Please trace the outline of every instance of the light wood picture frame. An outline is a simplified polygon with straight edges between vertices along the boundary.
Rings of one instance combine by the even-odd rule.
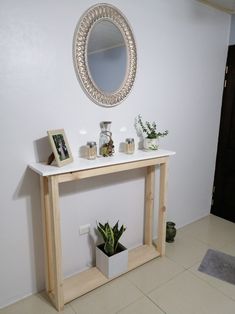
[[[47,132],[52,149],[57,165],[60,167],[72,162],[73,162],[73,159],[71,151],[65,133],[64,129],[58,129],[56,130],[51,130],[47,131]]]

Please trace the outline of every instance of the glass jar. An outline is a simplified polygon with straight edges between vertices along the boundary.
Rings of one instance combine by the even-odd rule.
[[[92,141],[91,142],[87,142],[87,159],[91,160],[96,159],[97,155],[97,147],[96,142]]]
[[[133,154],[135,150],[135,145],[134,138],[127,138],[125,144],[125,150],[126,154]]]
[[[114,147],[112,137],[112,133],[110,130],[111,125],[111,121],[104,121],[100,123],[100,125],[101,129],[99,141],[99,154],[104,157],[111,156],[114,154]]]

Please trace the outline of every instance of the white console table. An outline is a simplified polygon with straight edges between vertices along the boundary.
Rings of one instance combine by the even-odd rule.
[[[40,175],[42,203],[45,258],[45,266],[46,290],[53,304],[58,311],[63,310],[64,304],[110,281],[95,267],[71,277],[64,279],[62,274],[61,241],[60,219],[59,198],[59,184],[66,182],[123,171],[140,168],[146,168],[145,189],[145,212],[144,245],[129,251],[128,271],[133,269],[157,257],[165,255],[165,228],[167,177],[169,156],[174,155],[173,151],[161,150],[146,152],[139,150],[132,155],[121,153],[111,157],[101,157],[94,160],[88,160],[80,158],[75,159],[73,163],[66,165],[61,168],[40,163],[32,163],[28,166],[34,171]],[[154,192],[155,170],[155,165],[160,165],[160,178],[159,201],[158,224],[157,248],[152,245],[152,226],[153,210]]]

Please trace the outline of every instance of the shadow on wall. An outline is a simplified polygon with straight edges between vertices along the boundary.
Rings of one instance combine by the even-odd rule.
[[[87,178],[80,180],[83,182],[78,181],[68,182],[65,183],[60,186],[60,195],[63,196],[82,193],[97,190],[101,190],[105,188],[105,187],[109,187],[112,186],[115,190],[115,186],[119,185],[120,184],[129,182],[133,181],[133,182],[138,179],[144,178],[145,174],[145,170],[143,169],[136,169],[132,170],[103,175],[104,176],[99,176],[91,178]],[[104,158],[108,158],[110,157],[106,157]]]
[[[32,169],[27,168],[24,173],[13,195],[13,199],[15,200],[23,198],[26,200],[26,207],[28,223],[28,229],[29,239],[26,239],[30,242],[31,258],[32,258],[30,262],[31,268],[31,275],[33,279],[33,291],[39,291],[44,289],[44,262],[43,239],[43,235],[42,220],[40,204],[40,185],[39,176],[31,170]]]
[[[47,135],[46,137],[40,138],[34,141],[33,146],[34,146],[35,160],[36,162],[40,162],[47,161],[48,158],[52,151]]]

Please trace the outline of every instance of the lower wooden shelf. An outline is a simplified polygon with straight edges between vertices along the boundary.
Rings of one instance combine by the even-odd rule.
[[[64,290],[64,302],[67,303],[80,296],[85,294],[90,291],[110,281],[115,278],[110,279],[106,278],[96,267],[92,267],[92,268],[85,271],[74,276],[68,278],[64,280],[63,288]],[[160,256],[160,254],[153,245],[143,245],[141,246],[129,251],[128,260],[128,271],[129,271],[151,260]]]

